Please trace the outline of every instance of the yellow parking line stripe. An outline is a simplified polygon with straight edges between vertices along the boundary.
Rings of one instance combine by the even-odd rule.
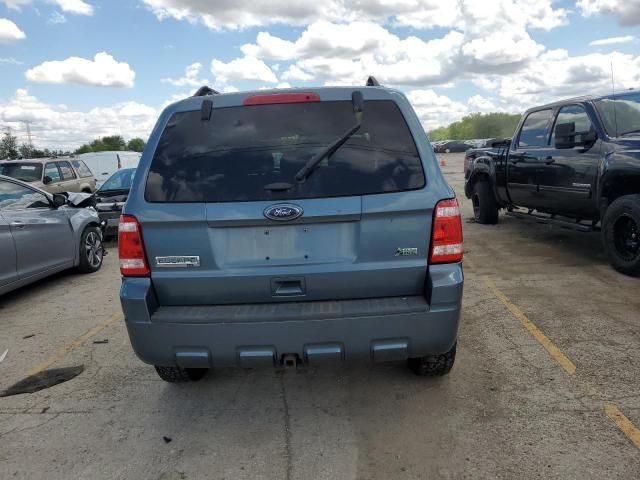
[[[635,445],[640,450],[640,431],[620,410],[615,404],[609,403],[605,403],[604,408],[606,414],[617,426]]]
[[[504,293],[500,291],[492,280],[488,276],[483,276],[484,282],[498,299],[513,316],[517,318],[520,322],[529,332],[549,353],[568,374],[572,376],[576,373],[576,367],[544,333],[514,304],[508,299]]]
[[[35,375],[45,370],[60,360],[69,353],[80,346],[90,338],[94,336],[106,327],[123,318],[121,314],[114,314],[114,315],[94,327],[59,350],[59,351],[49,358],[29,371],[28,376]]]

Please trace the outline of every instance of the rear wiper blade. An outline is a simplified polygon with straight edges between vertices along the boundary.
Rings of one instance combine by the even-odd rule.
[[[317,165],[323,160],[331,156],[361,128],[362,124],[364,101],[362,91],[354,91],[352,94],[352,104],[357,123],[330,145],[325,148],[312,157],[295,175],[295,180],[302,183],[314,170]]]
[[[345,143],[361,128],[361,124],[359,123],[352,127],[342,136],[330,145],[326,147],[315,155],[296,173],[295,177],[296,181],[301,182],[305,180],[319,163],[326,158],[330,157],[332,155]]]

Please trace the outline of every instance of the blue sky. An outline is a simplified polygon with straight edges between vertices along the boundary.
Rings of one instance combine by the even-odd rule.
[[[545,0],[467,0],[460,2],[429,0],[372,0],[368,2],[327,0],[317,5],[306,0],[275,0],[258,5],[250,0],[204,2],[200,0],[0,0],[0,127],[10,127],[21,139],[25,139],[24,121],[29,121],[38,146],[72,147],[102,134],[119,133],[127,138],[147,135],[163,105],[193,91],[203,81],[221,90],[247,89],[334,84],[362,84],[368,74],[407,93],[427,129],[453,121],[472,111],[519,111],[536,103],[569,95],[598,92],[610,88],[609,65],[613,61],[618,89],[640,86],[640,1],[596,0],[559,1]]]

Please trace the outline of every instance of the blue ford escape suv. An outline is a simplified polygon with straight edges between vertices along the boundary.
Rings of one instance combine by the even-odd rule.
[[[220,94],[204,86],[194,96],[168,106],[161,115],[144,151],[119,226],[119,252],[122,277],[121,301],[131,342],[139,359],[154,366],[162,379],[171,382],[198,380],[211,367],[272,365],[347,359],[404,360],[420,375],[448,374],[454,362],[463,287],[461,219],[455,195],[441,173],[424,130],[404,94],[380,86],[371,77],[367,87],[298,89]]]

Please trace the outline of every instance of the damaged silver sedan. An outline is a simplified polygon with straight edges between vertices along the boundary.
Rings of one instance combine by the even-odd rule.
[[[90,199],[80,195],[50,194],[24,182],[8,177],[0,176],[0,295],[60,271],[75,268],[82,273],[92,273],[98,271],[102,265],[104,254],[102,230],[97,212],[90,205]]]

